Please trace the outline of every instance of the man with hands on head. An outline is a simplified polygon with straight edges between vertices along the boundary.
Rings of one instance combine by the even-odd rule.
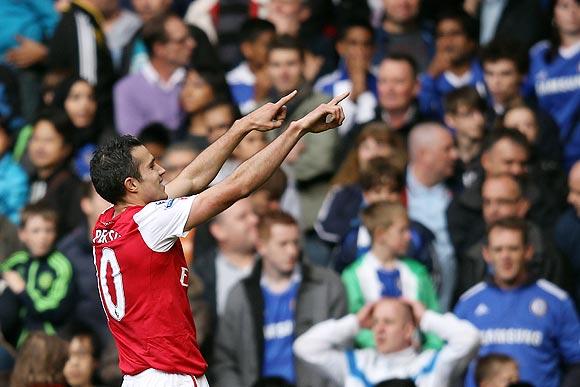
[[[167,386],[207,386],[205,375],[207,365],[200,352],[187,296],[188,270],[179,239],[195,226],[210,219],[262,185],[279,166],[301,137],[309,133],[317,133],[338,127],[344,121],[344,113],[338,103],[349,95],[346,93],[320,105],[303,117],[290,123],[285,131],[264,149],[238,167],[234,173],[220,183],[208,188],[223,164],[247,133],[253,130],[267,131],[281,126],[286,116],[286,105],[296,94],[295,90],[275,103],[268,103],[235,123],[228,131],[190,163],[175,179],[165,185],[163,181],[164,170],[140,142],[129,136],[114,139],[97,150],[91,162],[91,179],[98,194],[114,205],[99,216],[93,232],[93,245],[99,290],[110,328],[119,350],[120,369],[125,376],[123,386],[127,387],[144,385]]]
[[[435,386],[448,386],[452,377],[458,374],[476,354],[479,344],[479,333],[469,322],[457,319],[453,314],[448,313],[443,315],[428,310],[419,302],[406,299],[384,298],[374,303],[368,304],[355,315],[351,314],[337,320],[328,320],[314,326],[295,341],[294,348],[296,356],[316,367],[334,379],[338,384],[347,387],[372,386],[382,381],[395,378],[412,379],[418,387]],[[448,342],[440,351],[428,350],[419,353],[413,344],[416,329],[433,332]],[[372,329],[375,336],[376,348],[355,350],[344,348],[362,328]]]

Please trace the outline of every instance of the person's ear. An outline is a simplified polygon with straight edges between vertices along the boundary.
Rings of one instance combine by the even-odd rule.
[[[455,128],[456,130],[456,122],[455,118],[452,114],[446,113],[444,116],[444,121],[445,125],[451,128]]]
[[[241,54],[242,52],[243,57],[247,59],[252,57],[253,53],[253,46],[251,42],[246,41],[242,43],[241,42],[240,48]]]
[[[306,21],[311,15],[311,11],[309,6],[305,5],[302,5],[302,7],[299,13],[299,21],[302,23]]]
[[[125,190],[129,193],[136,193],[138,190],[138,181],[136,178],[132,177],[126,177],[124,181]]]
[[[489,252],[489,249],[486,242],[482,249],[482,255],[484,259],[484,260],[488,265],[492,265],[493,264],[492,259]]]
[[[534,248],[532,244],[528,242],[527,246],[525,246],[525,254],[524,259],[525,257],[526,262],[530,262],[532,259],[534,255]]]
[[[530,202],[527,198],[523,197],[519,200],[517,213],[520,218],[524,219],[529,210],[531,206]]]

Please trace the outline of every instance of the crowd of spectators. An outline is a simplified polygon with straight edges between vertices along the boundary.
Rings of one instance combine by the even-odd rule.
[[[570,0],[2,0],[0,12],[0,386],[118,386],[122,382],[116,350],[103,313],[92,256],[92,226],[109,204],[96,193],[90,181],[89,163],[95,148],[112,136],[133,135],[143,143],[163,168],[166,183],[230,128],[238,118],[297,89],[298,93],[287,105],[287,121],[275,131],[250,133],[235,149],[211,184],[217,184],[313,108],[348,90],[350,96],[341,103],[347,119],[337,130],[303,137],[284,162],[261,188],[181,239],[190,272],[188,292],[201,349],[209,364],[208,379],[214,387],[449,386],[578,386],[580,374],[580,1]]]

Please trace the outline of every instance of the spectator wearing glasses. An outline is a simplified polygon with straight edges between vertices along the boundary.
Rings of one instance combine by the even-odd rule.
[[[142,35],[149,54],[150,60],[139,73],[127,76],[118,82],[114,90],[115,112],[115,120],[117,131],[121,134],[128,134],[135,135],[148,124],[154,121],[160,122],[172,130],[176,130],[181,122],[183,115],[180,109],[178,97],[186,77],[185,66],[189,63],[195,43],[188,28],[179,17],[169,14],[163,14],[154,17],[144,25]]]

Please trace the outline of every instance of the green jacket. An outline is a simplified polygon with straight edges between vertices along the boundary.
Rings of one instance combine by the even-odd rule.
[[[356,313],[366,304],[380,299],[382,286],[377,274],[380,264],[375,256],[369,252],[364,255],[345,269],[342,274],[342,279],[346,289],[350,313]],[[439,311],[439,306],[437,296],[427,269],[417,261],[405,258],[397,261],[397,268],[400,274],[402,295],[407,298],[420,301],[430,310]],[[375,346],[374,339],[371,330],[363,330],[356,338],[357,345],[364,348]],[[442,345],[442,341],[436,335],[426,334],[424,348],[439,349]]]
[[[18,272],[26,283],[25,290],[17,296],[21,305],[20,311],[23,321],[23,333],[19,340],[19,345],[28,331],[37,330],[42,330],[49,334],[54,334],[59,326],[66,322],[75,306],[73,274],[73,268],[71,262],[60,252],[54,251],[46,256],[32,259],[27,251],[18,251],[12,255],[4,262],[0,263],[0,271],[3,272],[12,270]]]

